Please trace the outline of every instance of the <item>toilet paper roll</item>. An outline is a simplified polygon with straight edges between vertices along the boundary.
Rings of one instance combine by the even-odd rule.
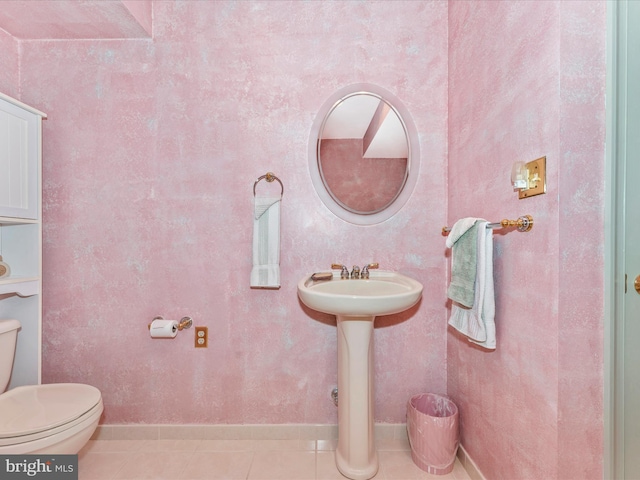
[[[173,338],[177,335],[178,331],[178,322],[175,320],[153,320],[150,327],[150,334],[152,338]]]

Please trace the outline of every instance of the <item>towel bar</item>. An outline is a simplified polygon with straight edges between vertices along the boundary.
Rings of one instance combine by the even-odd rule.
[[[282,197],[284,190],[283,184],[281,180],[271,172],[267,172],[266,174],[261,176],[254,182],[253,190],[254,198],[256,194],[256,187],[259,182],[264,179],[266,179],[266,181],[270,183],[274,181],[274,180],[278,182],[280,184],[281,188],[281,197]]]
[[[515,220],[504,219],[499,222],[493,223],[488,223],[487,228],[493,229],[513,227],[516,227],[518,231],[523,232],[527,232],[531,230],[533,226],[534,221],[532,216],[528,215],[524,215]],[[451,230],[452,229],[446,226],[442,228],[442,235],[448,235]]]

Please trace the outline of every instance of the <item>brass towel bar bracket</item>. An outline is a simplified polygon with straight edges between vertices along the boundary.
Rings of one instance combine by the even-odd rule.
[[[494,229],[516,227],[519,232],[527,232],[531,230],[533,226],[534,222],[532,215],[524,215],[515,220],[504,219],[499,222],[491,223],[487,224],[487,228]],[[446,226],[442,228],[442,235],[447,236],[452,229]]]

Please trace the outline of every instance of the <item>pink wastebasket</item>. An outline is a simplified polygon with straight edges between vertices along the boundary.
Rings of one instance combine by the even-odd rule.
[[[458,421],[459,415],[457,406],[445,396],[430,393],[413,395],[409,400],[407,406],[407,427],[413,461],[421,469],[431,474],[442,475],[452,472],[459,443],[459,432]]]

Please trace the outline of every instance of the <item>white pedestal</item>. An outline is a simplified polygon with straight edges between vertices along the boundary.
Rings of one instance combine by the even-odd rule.
[[[336,464],[339,471],[347,477],[356,480],[366,480],[372,478],[378,472],[378,457],[375,449],[374,426],[374,351],[373,334],[374,316],[343,316],[337,315],[338,353],[338,445],[336,451]]]

